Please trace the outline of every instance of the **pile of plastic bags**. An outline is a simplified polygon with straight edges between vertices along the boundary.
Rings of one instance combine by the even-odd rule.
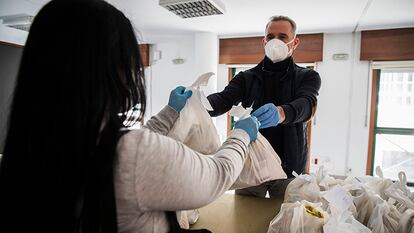
[[[309,232],[328,233],[398,233],[414,233],[414,195],[407,186],[407,180],[404,172],[398,173],[399,181],[394,182],[383,177],[382,170],[377,166],[376,171],[377,177],[368,176],[362,177],[348,177],[344,179],[337,179],[331,176],[321,167],[315,174],[307,175],[298,175],[294,173],[296,177],[287,187],[284,202],[279,213],[270,223],[268,233],[284,232],[289,233],[305,233]]]

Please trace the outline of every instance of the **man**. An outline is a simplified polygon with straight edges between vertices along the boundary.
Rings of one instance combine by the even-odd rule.
[[[308,151],[307,146],[307,129],[306,122],[311,119],[316,109],[318,93],[321,85],[321,80],[318,73],[313,70],[297,66],[291,55],[301,42],[296,36],[296,25],[293,20],[285,16],[274,16],[267,23],[263,43],[266,56],[257,66],[244,72],[239,72],[221,92],[210,95],[208,99],[215,111],[210,112],[210,116],[217,116],[227,112],[234,106],[241,102],[244,107],[249,107],[253,105],[253,115],[257,117],[261,124],[260,132],[270,143],[281,158],[283,168],[289,179],[293,177],[292,172],[303,173],[306,165]],[[271,196],[282,195],[290,179],[279,181],[271,181],[258,186],[236,191],[237,194],[264,196],[268,190]]]

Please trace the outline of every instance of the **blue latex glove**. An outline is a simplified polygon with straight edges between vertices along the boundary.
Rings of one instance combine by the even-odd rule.
[[[262,106],[252,113],[251,115],[256,117],[261,124],[260,126],[261,130],[263,128],[274,127],[278,125],[280,119],[279,112],[276,106],[272,103],[269,103]]]
[[[257,139],[257,135],[260,124],[256,117],[252,116],[245,119],[237,121],[235,124],[235,128],[238,128],[243,130],[247,132],[250,138],[250,141],[254,141]]]
[[[175,111],[179,113],[184,107],[188,98],[190,98],[192,94],[192,91],[190,90],[186,92],[185,91],[185,87],[181,86],[179,86],[172,90],[170,94],[169,99],[168,105],[174,109]]]

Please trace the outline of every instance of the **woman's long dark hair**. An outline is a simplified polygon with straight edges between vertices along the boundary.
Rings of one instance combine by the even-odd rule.
[[[133,120],[140,120],[145,111],[144,73],[137,42],[130,21],[118,10],[106,2],[98,0],[54,0],[42,8],[34,20],[23,53],[11,107],[4,153],[0,169],[0,232],[117,232],[116,208],[113,179],[113,170],[116,157],[115,152],[119,133],[122,123]],[[140,112],[137,119],[129,119],[125,113],[138,107]]]

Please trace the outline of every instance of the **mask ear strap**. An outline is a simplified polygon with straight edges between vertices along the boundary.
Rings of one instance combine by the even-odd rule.
[[[292,40],[287,43],[286,44],[286,45],[291,44],[296,38],[296,34],[295,36]]]
[[[294,41],[296,38],[296,34],[295,37],[289,42],[285,44],[288,45]],[[296,48],[291,47],[293,48],[288,51],[291,51],[290,53],[292,54],[293,52]]]

